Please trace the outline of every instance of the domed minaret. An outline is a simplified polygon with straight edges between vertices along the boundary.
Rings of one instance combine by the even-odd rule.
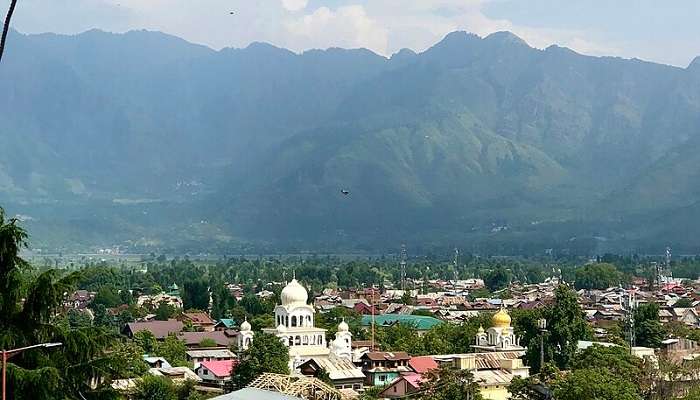
[[[349,330],[348,324],[343,320],[338,326],[337,332],[331,346],[331,353],[340,358],[344,358],[348,360],[352,361],[352,334]]]
[[[511,325],[512,320],[506,309],[502,308],[492,317],[492,322],[493,326],[486,331],[484,331],[482,326],[477,333],[476,338],[476,343],[473,347],[478,350],[482,351],[497,352],[518,352],[526,350],[519,343],[519,338],[515,337],[514,330]]]
[[[327,330],[314,327],[314,319],[315,311],[312,305],[307,304],[308,298],[308,291],[294,278],[283,289],[281,293],[281,304],[274,309],[276,328],[267,328],[262,331],[276,336],[289,348],[290,358],[290,369],[294,370],[300,364],[315,356],[327,356],[329,352],[325,335]]]
[[[247,319],[240,325],[240,331],[237,338],[237,344],[239,351],[243,351],[247,349],[250,345],[253,339],[254,334],[251,326]]]

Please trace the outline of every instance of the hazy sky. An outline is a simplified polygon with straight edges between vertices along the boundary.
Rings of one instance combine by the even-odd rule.
[[[700,1],[696,0],[19,0],[13,27],[25,33],[49,32],[75,33],[94,28],[117,32],[133,29],[159,30],[216,48],[229,47],[244,47],[254,41],[265,41],[297,51],[313,48],[342,47],[365,47],[385,56],[405,47],[420,51],[440,40],[446,33],[456,30],[466,30],[483,36],[494,31],[507,30],[514,32],[533,46],[543,48],[555,43],[590,55],[615,55],[640,58],[685,67],[700,51]],[[0,4],[9,4],[9,0],[0,0]]]

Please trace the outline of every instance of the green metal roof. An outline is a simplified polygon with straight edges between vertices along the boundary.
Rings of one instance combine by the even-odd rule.
[[[222,318],[217,322],[217,326],[218,324],[222,324],[227,328],[233,328],[235,325],[235,321],[232,319],[226,318]]]
[[[376,326],[391,325],[397,323],[409,325],[414,325],[419,330],[427,330],[443,322],[437,318],[426,316],[394,314],[383,314],[374,316]],[[362,326],[370,326],[372,322],[372,316],[368,315],[364,315],[362,318]]]

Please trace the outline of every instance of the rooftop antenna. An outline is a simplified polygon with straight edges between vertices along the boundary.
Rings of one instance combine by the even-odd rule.
[[[401,248],[401,259],[400,263],[401,275],[401,290],[405,292],[406,286],[406,262],[407,256],[406,245],[402,243]]]

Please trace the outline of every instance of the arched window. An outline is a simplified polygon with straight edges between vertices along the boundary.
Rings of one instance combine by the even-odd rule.
[[[289,327],[289,317],[288,315],[284,317],[285,319],[285,323],[283,324],[287,327]]]
[[[302,344],[304,345],[308,345],[309,343],[309,339],[308,335],[304,335],[303,337],[303,341]]]
[[[291,325],[292,327],[296,327],[297,325],[297,318],[296,316],[292,316],[291,321]]]
[[[291,336],[288,337],[289,346],[293,346],[293,337]]]
[[[295,339],[295,345],[300,345],[301,343],[301,338],[300,336],[296,336]]]

